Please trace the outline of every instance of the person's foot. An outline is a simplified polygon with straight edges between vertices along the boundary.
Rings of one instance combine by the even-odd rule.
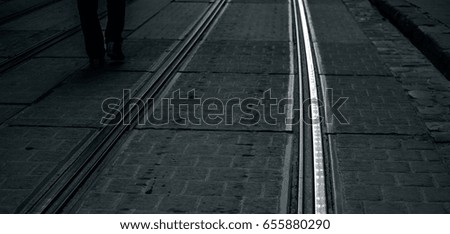
[[[104,58],[90,58],[90,68],[95,69],[103,67],[105,62]]]
[[[116,60],[120,61],[124,60],[125,57],[122,51],[122,47],[121,43],[115,42],[110,42],[106,43],[106,50],[107,56],[111,58],[112,60]]]

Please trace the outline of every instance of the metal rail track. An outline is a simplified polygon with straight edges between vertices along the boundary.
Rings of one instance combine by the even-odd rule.
[[[300,110],[300,121],[298,126],[299,142],[298,148],[299,156],[298,162],[299,166],[298,203],[297,212],[301,213],[305,212],[306,208],[301,200],[308,199],[306,195],[308,193],[312,194],[312,208],[312,212],[318,214],[323,214],[327,213],[327,205],[324,164],[324,153],[322,137],[322,132],[319,101],[319,84],[317,81],[317,75],[316,71],[310,32],[310,27],[308,23],[307,13],[304,0],[293,0],[291,1],[294,18],[296,50],[298,73],[298,89],[300,105],[304,100],[302,93],[307,92],[306,98],[309,100],[310,106],[309,112],[311,121],[310,125],[304,123],[304,112]],[[302,72],[302,53],[304,53],[305,63],[306,70]],[[306,74],[307,83],[307,87],[303,86],[302,74]],[[305,175],[312,170],[312,181],[307,179],[310,175]],[[310,188],[314,191],[306,191],[306,188]],[[310,140],[312,142],[303,143]]]
[[[124,135],[138,123],[139,114],[145,106],[139,105],[130,105],[128,102],[121,105],[122,119],[116,114],[116,118],[110,121],[111,123],[126,119],[131,121],[132,125],[119,124],[109,125],[105,126],[95,138],[83,151],[80,155],[50,186],[41,192],[18,212],[21,213],[61,213],[77,192],[102,163],[106,159],[108,154]],[[178,44],[173,53],[169,54],[159,66],[154,74],[148,73],[145,75],[149,82],[143,83],[133,92],[131,100],[135,98],[146,100],[157,97],[163,92],[166,86],[174,76],[185,60],[198,44],[202,38],[218,17],[226,5],[227,0],[216,0],[196,23],[185,39]],[[124,110],[127,106],[131,107],[128,111]],[[152,107],[150,102],[148,108]]]
[[[0,19],[0,25],[4,24],[13,20],[20,17],[35,11],[43,8],[50,5],[58,2],[62,0],[50,0],[29,7],[13,13],[2,17]]]
[[[72,26],[66,30],[56,33],[44,39],[21,51],[7,60],[0,62],[0,74],[1,74],[14,67],[19,65],[23,62],[29,59],[35,55],[50,47],[63,40],[73,35],[81,30],[80,23]],[[41,4],[28,10],[24,10],[22,14],[16,17],[22,16],[62,0],[54,0],[47,3]],[[103,11],[99,13],[99,19],[104,19],[107,15],[107,11]],[[128,0],[127,3],[134,1],[132,0]],[[4,23],[0,19],[0,24]],[[14,20],[12,18],[7,21]]]
[[[0,74],[5,72],[10,69],[21,64],[23,62],[29,59],[35,55],[48,48],[80,31],[81,29],[80,25],[78,24],[64,31],[59,32],[54,34],[50,36],[45,39],[38,42],[24,50],[2,62],[0,62]],[[101,19],[107,16],[107,12],[106,11],[99,14],[99,18]]]

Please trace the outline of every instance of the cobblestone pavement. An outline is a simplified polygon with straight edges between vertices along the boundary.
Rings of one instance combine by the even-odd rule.
[[[448,105],[440,104],[448,94],[448,82],[394,27],[384,20],[368,1],[359,0],[328,1],[318,3],[310,0],[310,7],[318,48],[324,68],[321,72],[322,79],[328,88],[333,88],[335,98],[345,96],[350,98],[342,110],[344,116],[348,116],[349,125],[335,124],[328,126],[328,135],[334,147],[335,193],[338,203],[336,212],[349,213],[448,213],[450,192],[448,188],[449,170],[445,148],[449,148],[444,139]],[[372,51],[365,55],[359,52],[347,50],[347,59],[357,61],[365,71],[352,72],[352,76],[328,68],[334,65],[327,57],[328,47],[321,46],[321,42],[335,39],[335,50],[345,50],[349,43],[354,46],[355,40],[366,45]],[[344,18],[347,22],[341,33],[327,38],[325,32],[332,30],[334,18]],[[389,73],[373,75],[380,69]],[[350,39],[354,35],[356,39]]]
[[[237,213],[277,213],[285,211],[281,203],[283,192],[282,183],[290,177],[286,172],[290,166],[285,164],[288,144],[292,144],[292,134],[285,132],[284,118],[285,114],[278,115],[282,121],[275,125],[264,124],[262,120],[256,124],[244,125],[239,123],[242,113],[229,113],[234,119],[228,123],[208,124],[204,122],[180,124],[171,118],[169,124],[158,126],[148,123],[140,126],[116,154],[107,168],[87,191],[76,211],[78,213]],[[165,97],[170,99],[178,89],[183,98],[214,98],[225,103],[231,99],[262,98],[265,91],[270,89],[273,98],[286,98],[288,89],[289,67],[288,6],[286,0],[281,4],[262,4],[267,2],[244,3],[232,1],[214,28],[176,80]],[[165,107],[162,103],[155,111],[155,116],[162,116]],[[182,109],[182,118],[187,117],[189,109]],[[195,89],[195,97],[187,93]],[[169,116],[172,116],[174,110],[170,109]],[[197,113],[201,113],[198,106]]]
[[[450,82],[393,26],[366,0],[308,0],[308,7],[313,28],[313,41],[316,50],[321,84],[333,90],[333,100],[344,97],[349,99],[340,110],[350,124],[331,123],[324,125],[324,142],[329,142],[331,151],[325,160],[331,169],[327,177],[336,207],[329,209],[339,213],[450,213]],[[261,113],[259,120],[246,124],[240,121],[249,115],[231,105],[222,122],[181,124],[174,122],[193,114],[187,109],[181,109],[179,118],[159,126],[145,122],[148,115],[140,116],[141,124],[129,130],[109,154],[101,166],[79,191],[66,211],[73,213],[282,213],[288,211],[291,174],[291,156],[296,150],[296,133],[287,130],[285,103],[279,104],[274,125],[263,122],[269,115],[249,102],[249,110]],[[171,52],[185,37],[192,24],[212,3],[208,0],[128,0],[124,49],[128,59],[121,65],[110,63],[100,70],[87,70],[87,58],[84,51],[82,33],[76,33],[46,49],[20,65],[1,74],[0,85],[0,213],[18,213],[25,207],[61,173],[101,131],[102,103],[108,97],[122,98],[124,88],[134,90],[140,83],[150,81],[163,54]],[[218,21],[174,78],[161,98],[172,98],[179,92],[181,98],[206,100],[214,98],[216,104],[236,100],[262,99],[268,91],[275,100],[287,99],[291,77],[288,0],[231,0]],[[48,36],[78,24],[75,1],[62,0],[24,16],[0,25],[0,58],[2,62]],[[20,6],[33,6],[30,2],[17,0],[0,3],[0,19],[18,10]],[[157,117],[166,114],[164,100],[148,113]],[[201,107],[196,107],[193,116],[203,119]],[[37,4],[46,0],[37,0],[32,3]]]
[[[113,161],[89,190],[88,194],[82,200],[78,213],[238,213],[276,213],[279,209],[279,199],[281,187],[282,172],[286,139],[286,134],[203,131],[144,130],[136,130],[119,151]]]
[[[46,185],[45,181],[51,178],[65,162],[71,159],[76,151],[86,139],[94,131],[87,129],[71,129],[31,127],[27,128],[17,127],[8,127],[0,129],[0,154],[1,158],[0,165],[0,213],[12,213],[17,212],[17,208],[21,206],[33,192],[34,190]]]
[[[52,181],[64,165],[78,156],[84,146],[90,142],[90,138],[96,135],[101,127],[100,120],[103,115],[101,107],[102,101],[109,97],[122,97],[122,89],[133,89],[135,84],[143,81],[143,74],[151,72],[152,66],[163,53],[168,51],[173,44],[178,42],[186,26],[194,21],[209,3],[173,3],[169,0],[165,1],[155,0],[151,1],[137,0],[129,2],[127,9],[134,14],[127,14],[125,29],[125,48],[127,59],[125,63],[120,65],[109,64],[103,69],[97,71],[87,70],[82,34],[77,33],[45,50],[26,62],[6,72],[1,75],[0,118],[1,125],[0,160],[0,213],[10,213],[19,212],[36,193],[48,186],[48,181]],[[1,56],[11,56],[51,34],[66,29],[79,22],[75,2],[62,1],[0,26],[0,30],[7,36],[1,38]],[[161,35],[148,38],[142,38],[133,34],[145,29],[144,24],[155,24],[153,20],[162,20],[154,15],[166,15],[175,9],[182,18],[178,25],[170,21],[171,26],[160,30]],[[56,19],[41,20],[47,17]],[[101,10],[105,7],[102,0]]]
[[[414,45],[421,50],[450,81],[450,43],[450,6],[446,0],[433,0],[429,1],[425,0],[371,0],[385,17],[389,19],[398,29],[412,41]]]

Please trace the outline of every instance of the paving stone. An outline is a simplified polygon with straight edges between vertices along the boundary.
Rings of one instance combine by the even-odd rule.
[[[426,174],[399,174],[397,177],[400,185],[405,186],[411,186],[426,187],[430,187],[434,186],[433,181],[431,176]]]
[[[447,166],[441,162],[412,162],[410,163],[412,171],[419,173],[434,173],[447,172],[448,170]]]
[[[354,159],[359,160],[384,160],[388,159],[388,153],[384,150],[374,150],[370,152],[364,151],[356,151],[354,155]],[[377,147],[375,146],[374,146],[375,148]]]
[[[357,184],[359,180],[358,179],[356,172],[350,171],[342,171],[338,174],[340,174],[340,178],[342,182],[343,183],[349,185]]]
[[[272,2],[273,4],[248,4],[249,2],[245,0],[245,4],[242,4],[235,2],[229,6],[211,33],[207,40],[209,41],[232,40],[255,41],[289,41],[288,28],[288,4],[275,4],[277,2]]]
[[[371,44],[365,43],[340,43],[322,42],[318,44],[319,50],[320,50],[322,69],[319,74],[326,75],[345,75],[349,76],[354,75],[369,75],[388,76],[390,73],[377,55],[376,50]]]
[[[271,169],[264,167],[255,168],[251,165],[243,165],[239,168],[232,168],[233,157],[239,157],[249,149],[253,152],[261,152],[250,157],[254,160],[260,158],[266,161],[270,158],[283,160],[286,141],[286,134],[239,132],[234,133],[210,131],[186,131],[146,129],[148,130],[134,130],[128,139],[101,173],[97,180],[89,187],[85,196],[91,194],[112,193],[124,196],[143,196],[148,195],[162,197],[156,208],[151,205],[141,208],[144,201],[139,198],[134,206],[131,200],[127,200],[126,207],[118,206],[107,209],[114,213],[120,212],[129,213],[141,212],[158,213],[229,213],[278,212],[283,178],[281,171],[283,164],[278,164]],[[251,139],[256,137],[265,139],[260,142],[273,142],[274,146],[265,144],[243,145],[239,143],[239,139]],[[246,209],[242,199],[258,198],[268,206],[266,210],[254,203],[249,203]],[[77,208],[77,212],[94,212],[98,210],[85,205]],[[208,143],[210,147],[203,149],[188,146],[195,146],[197,142]],[[146,150],[142,147],[133,148],[139,144],[144,145],[153,150]],[[208,163],[202,163],[204,158],[208,158]],[[264,151],[273,152],[265,156]],[[125,203],[122,198],[118,204]],[[177,160],[175,164],[172,160]],[[155,203],[152,199],[151,204]]]
[[[362,204],[362,202],[356,201],[345,201],[343,207],[342,213],[347,214],[364,214],[364,207]]]
[[[340,167],[343,171],[372,171],[374,166],[372,162],[362,161],[353,161],[347,160],[339,163]]]
[[[25,108],[25,106],[17,105],[0,105],[0,124],[1,124],[16,114],[24,108]]]
[[[388,154],[389,154],[389,158],[394,161],[423,161],[422,154],[421,156],[420,152],[414,151],[389,151]]]
[[[177,195],[181,194],[184,189],[186,182],[185,180],[154,180],[156,181],[149,182],[149,184],[145,189],[145,194],[153,194],[172,195]],[[124,190],[120,191],[118,192],[124,192],[122,191]]]
[[[365,41],[367,39],[355,21],[347,11],[346,7],[341,2],[335,1],[322,1],[318,2],[314,1],[308,1],[309,8],[312,13],[311,18],[312,24],[315,29],[316,40],[320,42],[334,42],[351,43]],[[322,50],[320,54],[323,54]]]
[[[5,190],[1,189],[0,194],[2,198],[0,201],[2,205],[1,206],[2,210],[0,212],[3,214],[15,213],[17,209],[29,195],[31,192],[30,190],[22,189],[17,190],[15,189],[9,190]]]
[[[20,190],[25,189],[30,190],[36,188],[36,186],[40,183],[43,178],[38,176],[27,176],[18,175],[14,176],[9,176],[7,180],[2,184],[2,188],[0,189],[13,190]]]
[[[188,3],[190,2],[180,3],[174,2],[161,10],[158,14],[140,27],[130,35],[130,38],[137,39],[135,38],[144,39],[181,39],[185,36],[185,32],[205,10],[209,3]]]
[[[237,198],[229,197],[219,197],[221,198],[213,197],[203,197],[201,200],[199,207],[199,212],[202,213],[222,213],[231,214],[240,213],[241,211],[242,202],[241,199]]]
[[[178,167],[175,172],[173,179],[177,179],[194,180],[205,180],[208,174],[208,169],[204,168],[188,167]]]
[[[233,159],[233,157],[219,157],[215,156],[217,157],[200,157],[196,166],[207,167],[230,167]]]
[[[280,183],[276,181],[271,181],[273,182],[268,181],[270,182],[266,182],[262,185],[264,185],[263,193],[263,197],[270,198],[278,197],[280,196],[282,187]]]
[[[185,71],[196,72],[204,71],[219,72],[252,73],[278,73],[289,74],[289,46],[288,42],[260,41],[219,41],[215,42],[211,41],[203,44],[187,67]]]
[[[136,182],[135,180],[129,179],[112,179],[107,188],[106,187],[106,192],[111,193],[119,193],[123,192],[129,194],[139,194],[143,192],[146,188],[147,184],[143,183]],[[146,193],[149,194],[153,194],[151,193]]]
[[[117,209],[122,210],[130,210],[134,209],[143,210],[150,210],[154,209],[159,202],[160,201],[160,197],[155,195],[133,195],[129,194],[131,195],[125,195],[121,198],[119,203],[118,204]]]
[[[145,22],[152,17],[159,13],[162,9],[170,4],[171,0],[139,0],[133,1],[127,6],[127,12],[132,12],[132,14],[126,14],[125,23],[125,30],[135,30]]]
[[[205,196],[220,196],[222,195],[224,190],[225,184],[224,182],[215,182],[195,181],[190,181],[185,192],[186,195]],[[216,198],[219,199],[221,198]]]
[[[371,202],[364,202],[364,205],[365,213],[374,214],[398,214],[407,213],[407,210],[404,204],[400,203],[391,203],[385,202],[387,203]]]
[[[85,49],[83,33],[79,32],[71,36],[56,44],[41,52],[36,55],[37,58],[44,57],[58,57],[65,58],[69,57],[80,58],[87,58],[87,55]]]
[[[0,194],[7,191],[11,193],[20,195],[0,201],[0,207],[7,206],[12,213],[20,206],[31,193],[42,186],[40,183],[45,183],[45,179],[53,177],[55,166],[62,163],[73,155],[72,151],[81,145],[92,130],[85,129],[72,129],[66,132],[66,130],[61,128],[16,127],[5,127],[0,130],[0,175],[2,183],[0,185]],[[60,137],[71,132],[79,137],[70,139],[65,139]],[[70,146],[62,151],[58,150],[59,145],[63,144],[69,142]]]
[[[90,194],[84,199],[82,204],[81,207],[85,207],[91,209],[97,209],[114,210],[114,209],[120,200],[121,194],[98,193],[93,193],[91,194]]]
[[[239,3],[256,4],[288,4],[288,1],[286,0],[230,0],[230,3]]]
[[[356,185],[351,185],[353,186],[346,186],[344,195],[346,199],[351,200],[361,200],[378,201],[382,200],[381,189],[377,186]]]
[[[386,140],[396,139],[397,143],[385,146],[380,140],[382,137],[371,136],[363,137],[381,143],[376,148],[380,150],[387,149],[389,157],[388,162],[391,169],[401,169],[392,163],[407,163],[412,171],[396,172],[385,172],[395,177],[399,193],[392,192],[391,196],[399,196],[395,200],[411,200],[418,199],[417,194],[424,194],[427,201],[433,200],[434,202],[405,202],[393,203],[364,201],[364,213],[438,213],[449,212],[445,209],[447,203],[444,198],[448,168],[442,160],[445,156],[445,150],[437,150],[442,144],[442,149],[445,149],[446,141],[437,144],[438,137],[432,134],[443,133],[445,140],[445,132],[441,132],[447,120],[446,115],[447,109],[443,108],[446,98],[442,93],[448,93],[448,82],[417,49],[412,46],[409,41],[378,13],[376,9],[368,1],[350,0],[343,0],[344,6],[353,18],[369,40],[364,41],[374,45],[377,51],[379,60],[386,65],[393,74],[395,79],[391,79],[390,87],[396,95],[389,98],[378,98],[373,100],[371,107],[382,112],[386,107],[393,108],[389,115],[368,111],[350,114],[351,117],[364,117],[372,115],[381,116],[379,123],[397,126],[387,128],[383,127]],[[353,146],[351,139],[340,140],[338,135],[337,141],[339,148],[348,149]],[[400,100],[404,103],[412,103],[398,105],[386,104],[382,101],[391,100]],[[367,151],[372,151],[376,149],[372,142],[365,146],[361,143],[360,147]],[[339,80],[332,85],[339,87],[340,83],[349,86],[358,81],[347,82]],[[405,125],[408,116],[418,116],[412,125]],[[426,124],[427,131],[416,131],[417,126]],[[354,91],[355,98],[366,97],[364,93]],[[353,108],[364,108],[368,105],[359,105],[350,102]],[[363,131],[365,126],[360,125],[349,129]],[[378,89],[368,90],[367,94],[381,93]],[[398,136],[394,137],[387,135],[394,135],[402,132],[409,136],[402,137]],[[337,95],[343,95],[348,89],[337,91]],[[393,109],[400,109],[409,105],[402,113]],[[377,162],[377,168],[385,161],[381,160]],[[402,190],[411,192],[402,195]],[[367,133],[378,132],[371,129]],[[320,3],[310,2],[316,6]],[[325,30],[315,34],[326,33]],[[421,137],[413,137],[413,135],[421,135]],[[317,12],[316,18],[321,17]],[[408,101],[403,98],[409,96]],[[441,187],[438,180],[442,182]],[[403,128],[399,132],[398,128]],[[397,144],[399,139],[401,144]]]
[[[143,73],[137,72],[115,72],[103,73],[79,72],[68,83],[61,87],[41,101],[26,110],[12,120],[13,124],[37,125],[52,126],[80,126],[97,127],[102,126],[101,121],[105,114],[102,109],[102,102],[107,98],[113,98],[118,99],[123,97],[123,89],[128,88],[132,88],[133,83],[137,82]]]
[[[446,174],[435,174],[434,177],[440,187],[450,187],[450,175]]]
[[[19,54],[39,42],[46,39],[61,31],[53,30],[47,30],[43,31],[35,30],[0,30],[1,35],[8,35],[7,37],[3,37],[0,39],[1,43],[0,44],[0,48],[1,54],[5,61],[10,58]]]
[[[288,75],[275,75],[212,73],[185,73],[180,76],[164,98],[168,99],[166,104],[159,105],[154,112],[149,114],[158,117],[163,113],[168,118],[158,123],[152,120],[152,118],[145,118],[145,124],[139,125],[139,128],[153,128],[212,129],[267,130],[280,130],[285,129],[286,115],[283,111],[278,111],[276,107],[271,108],[264,105],[263,100],[268,100],[269,96],[275,103],[272,105],[282,108],[286,106],[282,104],[281,100],[287,97],[288,87]],[[196,110],[189,110],[187,105],[182,105],[179,109],[173,105],[169,106],[169,98],[172,102],[179,98],[181,102],[186,103],[189,94],[194,95],[197,103],[194,107]],[[217,116],[218,120],[213,122],[207,115],[211,113],[208,109],[207,101],[214,101],[219,109]],[[251,99],[255,101],[253,119],[247,122],[245,120],[252,117],[244,108],[246,101]],[[205,152],[210,153],[209,147],[215,147],[211,144],[207,144],[211,146],[204,147],[199,145],[192,150],[199,150],[204,149]],[[179,115],[185,120],[177,121]],[[261,141],[261,138],[254,138],[255,141]]]
[[[277,199],[258,198],[254,199],[248,198],[250,199],[245,199],[243,203],[243,213],[247,213],[256,214],[254,213],[261,214],[271,214],[278,213],[278,203]]]
[[[422,194],[421,196],[421,191],[414,188],[410,188],[390,187],[383,187],[383,196],[385,200],[390,201],[395,201],[418,202],[423,201]]]
[[[448,188],[428,188],[424,190],[425,196],[427,200],[427,201],[434,202],[450,202],[450,189]]]
[[[224,194],[226,196],[241,197],[245,196],[246,197],[257,197],[261,196],[262,190],[262,184],[260,183],[254,183],[228,182]]]
[[[2,103],[32,103],[45,94],[61,82],[77,69],[83,65],[83,61],[79,59],[67,59],[61,58],[57,59],[53,58],[41,58],[37,59],[33,59],[23,64],[12,70],[8,71],[4,74],[2,74],[2,78],[0,81],[0,99]]]
[[[1,29],[14,30],[62,30],[66,29],[71,26],[75,26],[79,22],[77,9],[76,2],[57,2],[46,7],[34,11],[26,15],[12,21],[7,22],[0,27]]]
[[[243,169],[212,169],[209,179],[215,181],[246,181],[249,176],[247,170]]]
[[[409,213],[418,214],[443,214],[447,213],[444,207],[443,207],[439,204],[433,204],[415,203],[408,203],[408,205]]]
[[[362,184],[373,185],[394,185],[396,182],[394,178],[395,177],[391,175],[386,173],[371,173],[359,172],[358,175],[358,179]]]
[[[392,172],[401,173],[410,172],[411,170],[409,165],[407,164],[409,163],[401,162],[376,162],[375,165],[377,171],[382,172]]]
[[[353,76],[324,76],[328,87],[332,89],[333,101],[337,101],[341,98],[346,98],[347,100],[339,109],[340,113],[347,119],[348,123],[340,123],[336,120],[332,123],[330,131],[334,133],[371,133],[396,134],[400,133],[407,134],[421,134],[425,133],[425,126],[420,121],[413,109],[406,96],[400,95],[394,89],[398,85],[393,77]],[[377,147],[397,149],[399,146],[399,142],[391,139],[378,139],[372,143]],[[360,91],[367,93],[374,93],[375,97],[367,96],[361,96]]]
[[[14,14],[16,14],[22,11],[22,10],[48,2],[48,0],[38,0],[30,2],[31,1],[21,0],[10,1],[6,0],[2,0],[1,2],[0,0],[0,4],[2,4],[2,8],[0,11],[0,18],[8,17]]]

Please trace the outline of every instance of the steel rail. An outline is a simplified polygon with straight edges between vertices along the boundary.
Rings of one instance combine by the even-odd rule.
[[[0,18],[0,25],[4,24],[13,20],[20,17],[35,11],[58,2],[62,0],[50,0],[26,8],[13,13],[7,15]]]
[[[43,195],[25,209],[20,213],[60,213],[64,210],[64,206],[68,204],[71,199],[102,163],[118,141],[132,128],[137,124],[139,115],[143,108],[149,108],[152,106],[142,105],[130,105],[132,99],[148,100],[153,99],[163,92],[166,85],[176,73],[178,68],[183,64],[184,60],[198,43],[202,37],[208,30],[226,4],[227,0],[219,0],[214,2],[199,20],[185,39],[177,46],[172,54],[167,54],[168,58],[159,66],[154,74],[149,73],[145,74],[143,78],[148,78],[151,82],[141,84],[132,95],[134,96],[126,103],[122,103],[120,112],[125,114],[122,116],[116,115],[116,118],[110,121],[111,123],[127,119],[131,121],[132,125],[119,124],[115,124],[104,127],[91,143],[86,147],[77,159],[57,180]],[[126,106],[131,107],[129,111],[123,110]]]
[[[314,187],[314,212],[317,214],[325,214],[327,211],[326,192],[324,166],[322,133],[321,124],[321,120],[319,102],[319,94],[312,47],[310,33],[310,29],[308,23],[304,0],[294,0],[294,17],[296,24],[298,66],[300,71],[301,66],[300,55],[301,48],[300,43],[300,33],[302,36],[305,56],[306,58],[306,70],[309,92],[311,120],[312,147]],[[299,170],[301,174],[304,169],[303,160],[304,159],[304,150],[302,144],[300,143],[299,150]],[[300,111],[301,117],[299,124],[299,141],[302,142],[304,135],[303,111]],[[302,86],[302,72],[298,72],[299,78],[298,83],[299,93],[303,92],[304,90]],[[302,210],[301,201],[300,200],[298,208],[299,214]],[[303,188],[304,186],[301,180],[299,180],[299,188]],[[299,197],[303,196],[303,191],[299,189]]]

